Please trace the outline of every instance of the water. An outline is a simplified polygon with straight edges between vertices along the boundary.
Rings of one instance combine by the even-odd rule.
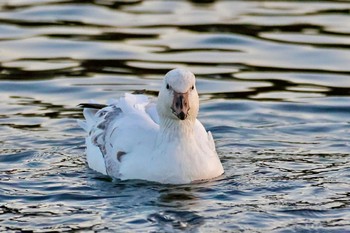
[[[144,1],[2,0],[0,6],[0,231],[62,232],[66,231],[169,232],[343,232],[350,231],[350,36],[350,3],[345,1]],[[168,70],[178,66],[185,67],[196,73],[201,102],[200,119],[213,134],[226,172],[223,176],[210,182],[176,186],[137,181],[114,181],[89,169],[84,158],[84,132],[76,125],[76,119],[82,118],[81,110],[75,106],[92,98],[102,103],[109,98],[121,96],[124,92],[145,89],[149,95],[156,95],[163,75]]]

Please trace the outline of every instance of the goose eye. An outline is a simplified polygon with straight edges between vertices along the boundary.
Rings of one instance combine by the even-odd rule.
[[[168,90],[170,88],[169,84],[167,84],[166,87]]]
[[[194,89],[194,85],[190,88],[193,90]]]

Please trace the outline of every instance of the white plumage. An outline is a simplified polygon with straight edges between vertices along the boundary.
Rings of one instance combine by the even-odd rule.
[[[106,107],[99,110],[87,108],[84,109],[85,121],[79,121],[80,126],[89,134],[86,138],[86,150],[88,164],[90,168],[107,175],[124,180],[129,179],[139,179],[167,183],[180,184],[194,181],[210,179],[221,175],[224,171],[215,149],[215,145],[211,133],[206,131],[202,124],[196,119],[199,107],[198,94],[195,87],[195,77],[191,72],[180,69],[175,69],[166,74],[156,103],[149,101],[148,96],[128,94],[112,102]]]

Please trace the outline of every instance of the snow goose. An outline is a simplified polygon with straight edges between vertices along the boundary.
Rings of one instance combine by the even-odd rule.
[[[191,72],[181,69],[175,69],[168,72],[165,76],[156,103],[149,101],[148,97],[144,95],[125,94],[125,96],[111,102],[107,105],[91,104],[82,104],[85,121],[80,120],[79,124],[88,134],[86,138],[86,153],[89,167],[99,172],[121,180],[134,179],[140,179],[162,183],[181,184],[202,180],[206,180],[220,176],[224,171],[216,151],[214,141],[211,133],[206,131],[202,124],[196,119],[199,111],[199,99],[195,84],[195,77]]]

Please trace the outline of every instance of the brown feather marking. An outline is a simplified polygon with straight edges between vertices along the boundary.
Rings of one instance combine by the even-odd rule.
[[[122,158],[126,153],[124,151],[118,151],[116,157],[117,155],[117,159],[120,163]]]

